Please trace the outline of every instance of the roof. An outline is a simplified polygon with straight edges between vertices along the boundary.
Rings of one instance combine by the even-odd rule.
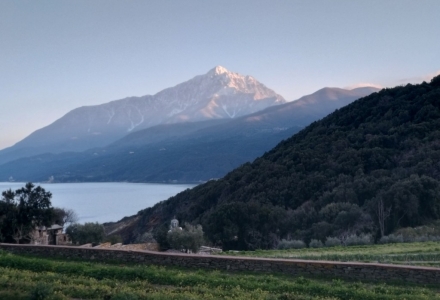
[[[57,224],[53,224],[50,228],[47,229],[50,230],[54,230],[63,229],[63,227]]]

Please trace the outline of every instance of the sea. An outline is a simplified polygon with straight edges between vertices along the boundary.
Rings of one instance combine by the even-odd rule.
[[[136,214],[138,211],[152,206],[159,202],[177,194],[187,189],[190,189],[197,185],[187,184],[167,184],[145,183],[112,183],[33,183],[37,186],[40,186],[52,193],[51,206],[69,209],[73,209],[79,217],[78,223],[93,222],[98,222],[100,223],[118,221],[124,217]],[[0,193],[9,189],[15,190],[24,187],[25,183],[19,182],[0,182]]]

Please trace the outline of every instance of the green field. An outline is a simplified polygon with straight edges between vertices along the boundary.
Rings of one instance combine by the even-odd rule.
[[[398,264],[440,267],[440,242],[424,242],[422,243],[405,243],[377,245],[353,246],[343,246],[323,248],[311,248],[280,250],[258,250],[256,251],[224,252],[225,255],[244,256],[276,258],[286,258],[312,260],[345,261],[362,262],[374,262],[394,264]]]
[[[324,279],[312,279],[274,274],[270,275],[264,274],[231,273],[220,271],[186,270],[166,267],[108,264],[75,261],[55,260],[15,255],[0,251],[0,299],[136,299],[440,299],[439,287],[402,284],[366,283]]]

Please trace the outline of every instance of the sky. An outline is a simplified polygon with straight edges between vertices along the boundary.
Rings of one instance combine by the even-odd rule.
[[[60,0],[2,0],[0,4],[0,149],[13,145],[34,131],[48,125],[76,107],[99,104],[126,97],[153,94],[204,73],[218,65],[240,74],[252,76],[290,101],[325,87],[351,88],[367,85],[386,87],[428,81],[440,71],[440,1],[436,0],[332,0],[299,1],[293,0],[151,0],[147,1],[81,0],[72,1]]]

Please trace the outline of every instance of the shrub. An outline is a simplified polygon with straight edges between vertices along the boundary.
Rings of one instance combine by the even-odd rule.
[[[278,249],[298,249],[305,248],[306,246],[306,245],[303,241],[299,240],[286,240],[284,239],[280,241],[278,245]]]
[[[85,225],[79,224],[73,224],[66,228],[66,232],[71,238],[73,242],[80,245],[90,243],[94,244],[98,244],[104,240],[105,234],[104,227],[100,224],[96,222],[96,223],[89,222],[84,224]]]
[[[320,240],[312,239],[310,243],[309,242],[309,247],[312,248],[321,248],[323,247],[323,243]]]
[[[327,237],[327,238],[325,242],[325,246],[328,247],[340,246],[341,244],[341,240],[339,238],[335,237]]]
[[[297,277],[295,281],[295,283],[302,285],[309,285],[311,281],[309,279],[305,278],[302,276],[298,277]]]
[[[417,242],[434,241],[434,242],[436,241],[440,241],[440,236],[436,236],[428,235],[427,236],[423,236],[415,238],[416,243]]]
[[[121,292],[111,297],[111,300],[135,300],[139,299],[137,295],[131,293],[125,292]]]
[[[387,236],[383,236],[379,241],[380,244],[397,243],[403,243],[404,241],[402,234],[398,235],[391,234]]]
[[[440,219],[429,224],[417,227],[410,227],[402,228],[398,230],[393,234],[398,235],[402,235],[404,241],[409,243],[413,242],[430,241],[437,241],[440,234]]]
[[[150,232],[146,232],[143,234],[138,236],[135,241],[137,243],[155,243],[156,241],[152,233]]]
[[[105,237],[103,241],[104,242],[108,242],[112,244],[121,243],[123,242],[122,237],[119,235],[112,235]]]
[[[38,283],[30,292],[29,298],[32,300],[42,300],[47,299],[51,296],[53,295],[53,289],[49,285],[42,283]]]
[[[354,234],[349,236],[345,239],[344,243],[346,246],[361,245],[367,245],[372,244],[372,238],[371,234],[362,234],[359,236],[358,236]]]

